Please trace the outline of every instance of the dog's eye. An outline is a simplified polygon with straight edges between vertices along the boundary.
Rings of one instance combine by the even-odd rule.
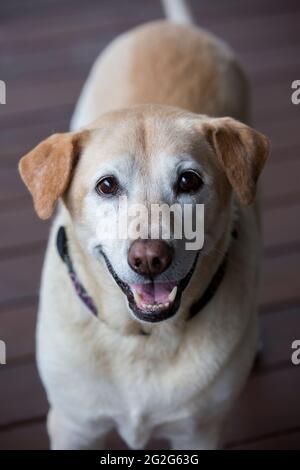
[[[105,176],[98,181],[95,189],[98,194],[108,196],[117,194],[119,189],[119,185],[117,179],[113,176]]]
[[[201,188],[203,184],[203,180],[202,179],[198,173],[192,170],[190,170],[182,173],[179,177],[177,182],[176,189],[178,193],[192,193],[196,192]]]

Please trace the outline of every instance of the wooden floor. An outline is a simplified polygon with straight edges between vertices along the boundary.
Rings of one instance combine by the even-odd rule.
[[[7,104],[0,106],[0,337],[7,345],[7,365],[0,366],[0,449],[46,449],[48,444],[45,428],[47,401],[36,370],[34,355],[34,337],[39,280],[48,227],[47,223],[39,221],[33,212],[31,201],[20,181],[16,169],[19,158],[43,138],[54,132],[67,130],[74,104],[93,61],[106,44],[118,34],[142,22],[162,17],[159,0],[131,0],[130,4],[122,0],[11,0],[0,5],[0,78],[7,82]],[[227,430],[227,447],[237,449],[300,449],[300,368],[291,364],[291,342],[300,337],[300,219],[300,125],[300,107],[291,104],[291,82],[300,77],[300,2],[289,0],[194,0],[192,4],[198,23],[228,41],[239,54],[253,84],[253,115],[255,126],[272,138],[273,152],[263,177],[264,242],[264,262],[260,305],[262,333],[264,348],[262,357],[234,411]],[[115,448],[122,444],[114,442]]]

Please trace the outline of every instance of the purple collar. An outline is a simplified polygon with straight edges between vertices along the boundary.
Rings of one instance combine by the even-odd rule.
[[[58,230],[56,242],[58,252],[61,258],[66,265],[68,270],[71,281],[78,296],[86,306],[90,310],[93,315],[98,316],[98,311],[95,305],[93,299],[89,295],[84,287],[80,281],[74,269],[72,261],[69,254],[68,246],[68,242],[65,228],[62,225]]]
[[[80,281],[74,269],[72,261],[69,254],[67,234],[65,229],[62,225],[58,230],[56,242],[58,252],[61,258],[67,267],[71,281],[78,296],[94,316],[98,316],[98,311],[92,298],[88,293]],[[227,267],[228,251],[224,257],[205,291],[200,298],[193,303],[190,309],[189,319],[193,318],[197,314],[209,303],[217,291],[223,279]],[[237,233],[235,229],[232,233],[232,238],[237,238]]]

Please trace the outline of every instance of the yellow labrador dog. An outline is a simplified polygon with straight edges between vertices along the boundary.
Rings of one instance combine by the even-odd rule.
[[[143,448],[151,437],[166,438],[174,449],[212,449],[218,447],[225,418],[247,378],[257,348],[257,286],[260,240],[257,204],[255,200],[256,183],[268,155],[268,139],[247,125],[247,83],[233,53],[228,46],[213,36],[189,23],[189,13],[183,1],[165,0],[169,21],[158,21],[143,25],[117,38],[98,58],[84,87],[72,121],[72,132],[52,135],[23,157],[20,163],[20,173],[32,196],[37,214],[44,220],[50,217],[59,199],[59,208],[52,227],[43,271],[37,335],[39,369],[51,406],[48,418],[48,428],[53,449],[105,448],[105,436],[115,427],[130,448]],[[197,249],[187,249],[184,238],[149,237],[149,225],[140,236],[108,236],[118,222],[121,198],[126,198],[128,205],[204,206],[204,245]],[[111,209],[112,215],[105,229],[102,215]]]

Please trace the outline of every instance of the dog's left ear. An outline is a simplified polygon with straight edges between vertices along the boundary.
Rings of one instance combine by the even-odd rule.
[[[86,138],[88,131],[74,133],[67,133],[55,134],[43,141],[21,159],[19,165],[19,169],[22,179],[32,195],[35,209],[40,218],[46,219],[52,215],[57,199],[62,196],[67,189],[71,180],[72,172],[74,168],[83,143]]]
[[[209,123],[204,125],[204,132],[210,144],[213,148],[223,169],[225,172],[230,183],[242,204],[246,205],[252,203],[255,197],[256,185],[259,176],[267,158],[269,153],[269,141],[267,137],[244,124],[231,118],[212,118]]]

